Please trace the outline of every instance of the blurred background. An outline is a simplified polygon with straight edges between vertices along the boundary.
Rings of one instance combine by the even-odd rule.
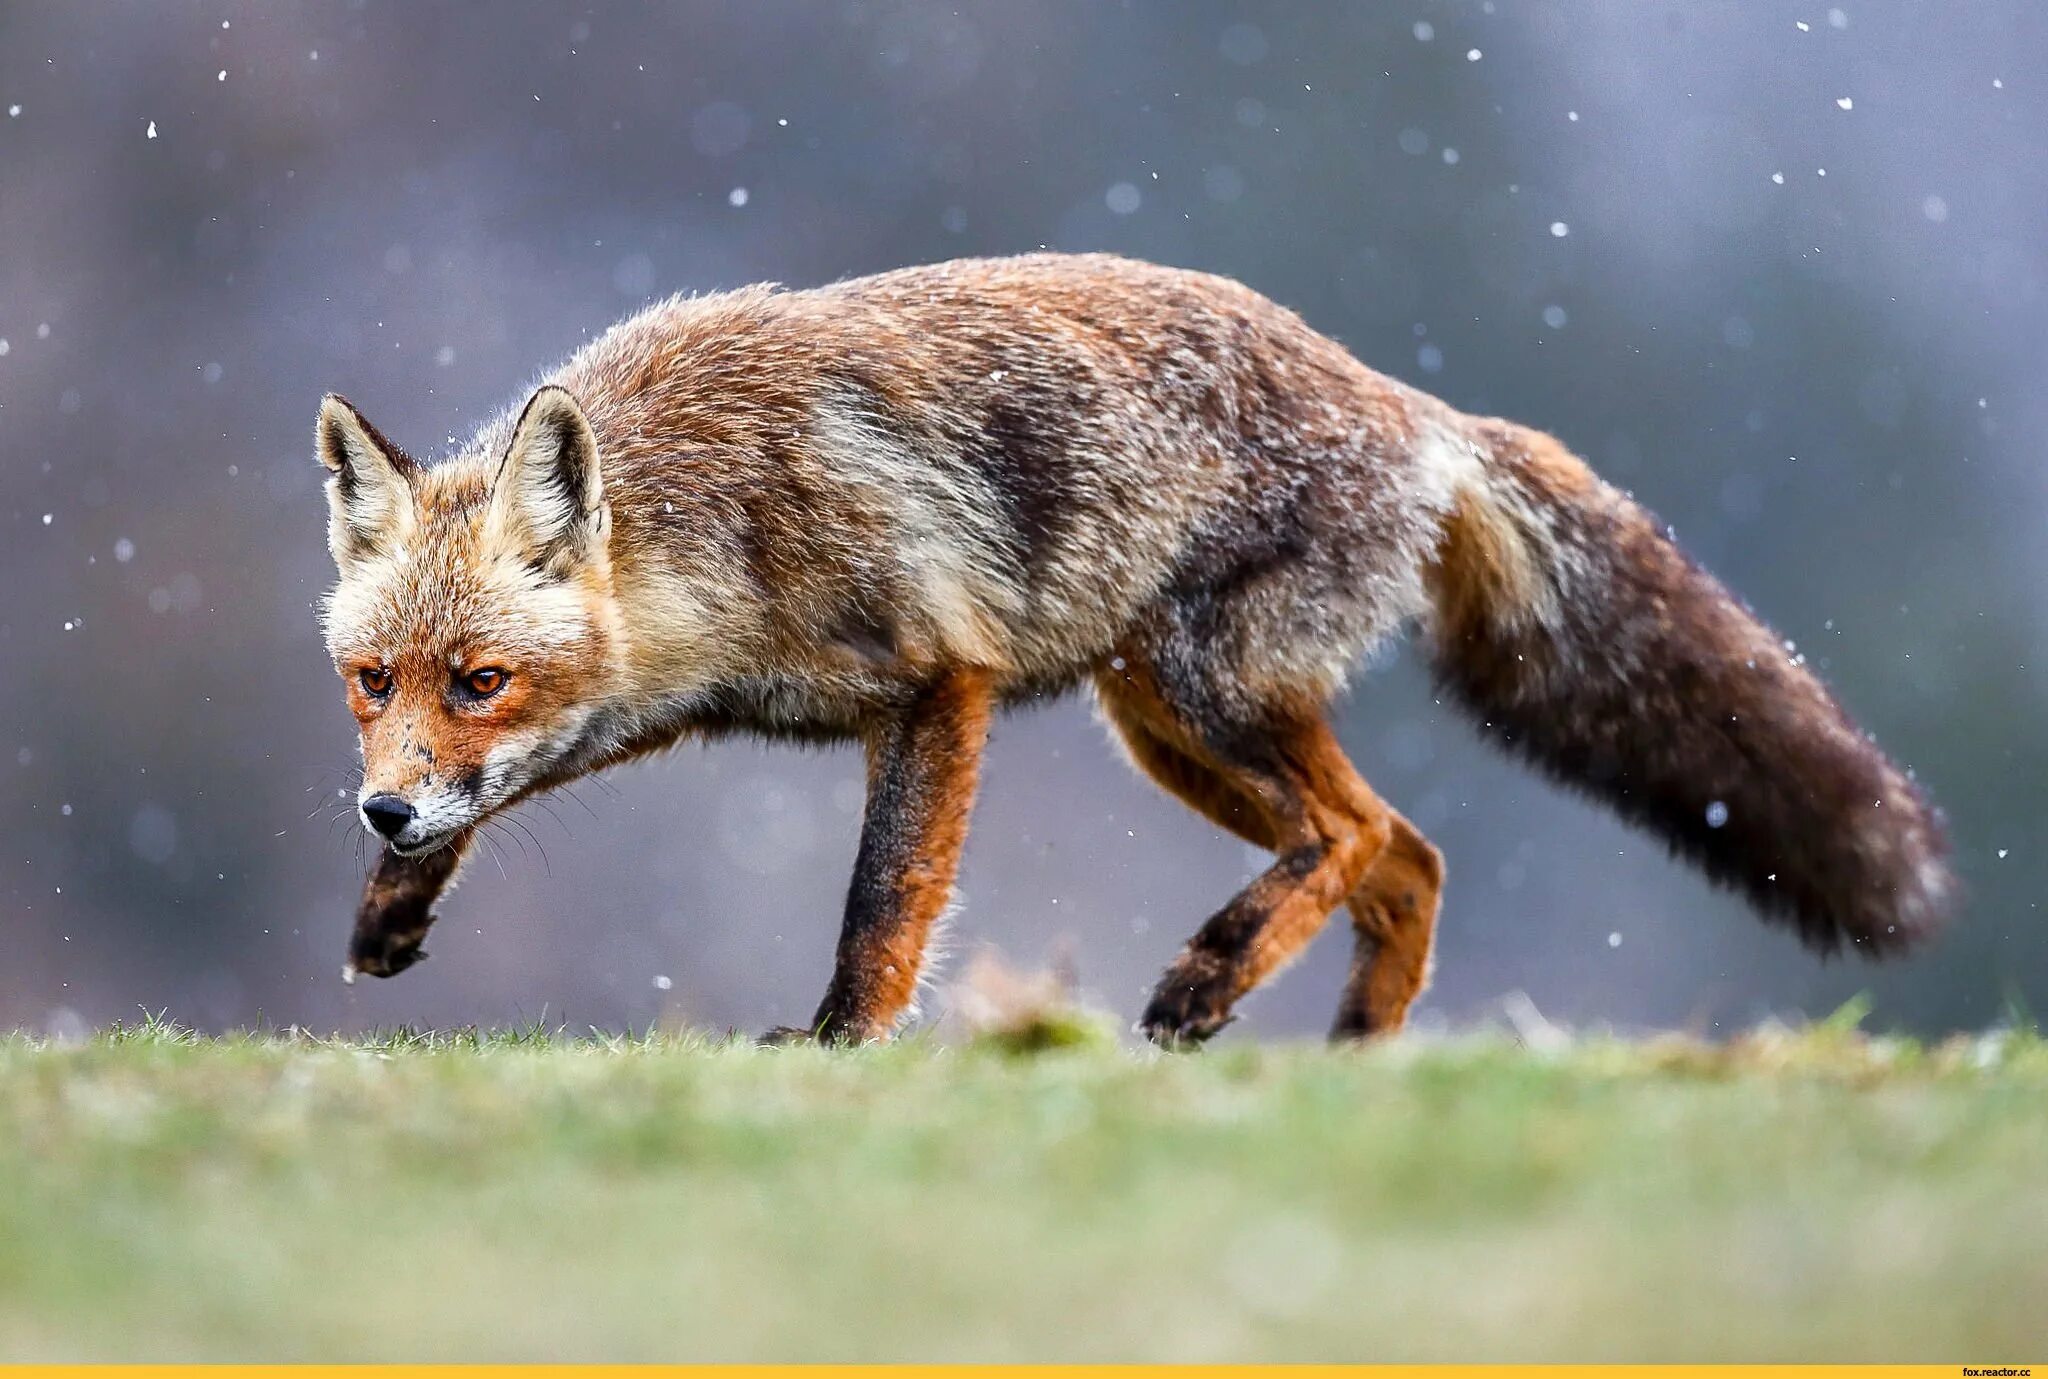
[[[1444,847],[1452,870],[1426,1024],[1483,1020],[1516,988],[1556,1020],[1716,1031],[1873,993],[1876,1024],[1936,1033],[2048,1004],[2048,942],[2039,912],[2048,788],[2044,311],[2048,18],[2037,4],[1398,3],[1317,6],[1204,3],[178,4],[5,0],[0,35],[0,1024],[64,1032],[153,1010],[201,1026],[508,1022],[761,1028],[808,1019],[828,973],[862,798],[855,754],[689,747],[523,814],[527,842],[475,859],[415,973],[345,990],[336,978],[364,861],[354,823],[324,818],[355,759],[354,734],[312,612],[331,575],[310,428],[320,394],[339,389],[416,454],[438,454],[594,331],[656,296],[771,280],[799,286],[918,261],[1035,249],[1110,250],[1236,276],[1299,311],[1371,364],[1451,400],[1551,429],[1639,498],[1809,656],[1866,726],[1946,804],[1973,904],[1937,948],[1890,968],[1816,961],[1621,826],[1486,753],[1402,653],[1357,682],[1340,729],[1368,778]],[[1087,992],[1129,1017],[1176,946],[1261,863],[1129,773],[1079,700],[998,725],[944,969],[986,945],[1030,966],[1068,950]],[[1296,970],[1247,1004],[1238,1037],[1320,1033],[1332,1012],[1350,941],[1341,919]]]

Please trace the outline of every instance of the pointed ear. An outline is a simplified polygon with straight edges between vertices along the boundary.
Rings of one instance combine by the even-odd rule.
[[[329,546],[338,567],[394,549],[410,532],[415,507],[411,482],[419,467],[371,425],[344,398],[331,393],[323,399],[316,425],[316,454],[329,472],[327,487],[330,511]]]
[[[566,389],[550,384],[539,389],[527,403],[493,485],[486,531],[498,549],[510,549],[535,566],[560,573],[600,552],[609,530],[596,438],[578,401]]]

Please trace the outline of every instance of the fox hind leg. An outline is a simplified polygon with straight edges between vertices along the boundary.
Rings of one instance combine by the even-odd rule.
[[[1246,838],[1278,853],[1274,863],[1205,923],[1163,975],[1139,1024],[1148,1037],[1169,1047],[1203,1041],[1229,1022],[1235,1002],[1295,957],[1357,885],[1391,836],[1393,816],[1352,769],[1319,712],[1275,711],[1254,726],[1201,711],[1202,697],[1163,690],[1161,678],[1147,668],[1098,680],[1104,705],[1140,765],[1181,799]]]
[[[1389,808],[1390,840],[1347,899],[1355,934],[1354,956],[1331,1039],[1352,1040],[1399,1031],[1408,1009],[1426,985],[1443,876],[1441,855],[1409,821]],[[1257,796],[1235,784],[1230,777],[1167,740],[1162,706],[1148,704],[1143,682],[1129,676],[1104,674],[1097,694],[1106,719],[1122,740],[1134,763],[1161,787],[1201,815],[1254,846],[1276,851],[1280,840],[1279,829]]]
[[[1348,901],[1355,933],[1354,957],[1330,1038],[1344,1042],[1397,1032],[1404,1025],[1409,1007],[1427,985],[1444,872],[1441,855],[1411,823],[1394,813],[1391,840]]]
[[[1154,728],[1136,700],[1137,692],[1124,690],[1120,677],[1103,679],[1097,696],[1107,721],[1123,743],[1134,764],[1153,781],[1196,812],[1250,844],[1272,852],[1278,844],[1278,832],[1263,803],[1224,774],[1172,744]]]

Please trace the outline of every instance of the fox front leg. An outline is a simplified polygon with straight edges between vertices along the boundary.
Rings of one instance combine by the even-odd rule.
[[[431,908],[451,880],[471,839],[466,833],[425,856],[405,857],[385,848],[367,879],[357,914],[342,979],[352,983],[358,973],[384,978],[395,976],[428,956],[420,946],[435,919]]]
[[[770,1040],[810,1037],[829,1043],[858,1043],[887,1038],[910,1009],[930,932],[949,899],[967,829],[993,702],[985,675],[956,671],[930,687],[868,739],[868,793],[862,832],[831,984],[808,1030],[776,1030]]]

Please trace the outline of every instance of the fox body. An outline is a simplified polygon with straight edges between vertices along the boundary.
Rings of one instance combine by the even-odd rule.
[[[610,329],[442,464],[419,465],[337,396],[325,400],[317,428],[339,581],[325,607],[325,633],[363,734],[363,818],[386,842],[359,909],[347,972],[388,976],[410,965],[465,847],[491,813],[587,773],[693,737],[734,733],[865,748],[869,795],[833,980],[808,1034],[841,1041],[886,1037],[910,1011],[929,931],[948,900],[992,712],[1087,685],[1136,766],[1213,822],[1276,854],[1272,866],[1207,921],[1166,972],[1141,1023],[1160,1042],[1199,1041],[1226,1023],[1235,1001],[1296,954],[1336,908],[1349,907],[1357,953],[1334,1033],[1353,1037],[1398,1029],[1426,979],[1444,869],[1436,850],[1357,776],[1326,725],[1326,707],[1370,648],[1410,624],[1426,633],[1439,680],[1504,746],[1614,806],[1820,949],[1897,950],[1937,926],[1954,893],[1935,812],[1760,621],[1664,538],[1651,517],[1542,433],[1472,416],[1372,371],[1289,312],[1233,281],[1103,256],[1040,255],[912,268],[802,292],[759,288],[658,304]]]

